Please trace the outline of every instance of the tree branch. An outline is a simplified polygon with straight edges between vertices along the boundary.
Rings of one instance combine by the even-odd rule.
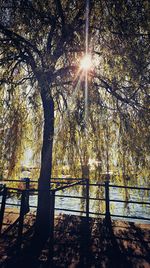
[[[16,33],[15,33],[12,31],[6,28],[0,23],[0,31],[11,40],[14,42],[15,45],[17,42],[18,46],[20,44],[24,46],[22,47],[27,47],[31,49],[35,52],[41,57],[41,53],[40,52],[37,48],[38,47],[36,47],[23,37]]]
[[[51,44],[54,32],[56,25],[56,20],[53,20],[53,23],[51,25],[51,29],[48,35],[47,42],[47,52],[50,53],[51,53]]]
[[[98,79],[101,81],[102,85],[106,90],[109,93],[113,96],[118,100],[122,102],[123,103],[128,104],[130,106],[135,108],[135,106],[139,107],[145,110],[150,110],[146,108],[140,104],[140,103],[133,99],[125,98],[120,95],[115,91],[113,89],[106,81],[101,78]]]
[[[61,18],[62,26],[62,34],[64,34],[65,30],[65,18],[62,6],[61,1],[62,0],[55,0],[56,2],[56,6],[58,13],[59,17]]]

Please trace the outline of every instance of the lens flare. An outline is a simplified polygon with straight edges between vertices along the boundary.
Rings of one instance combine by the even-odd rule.
[[[92,64],[91,55],[87,54],[81,59],[80,64],[80,68],[84,70],[89,70],[92,66]]]

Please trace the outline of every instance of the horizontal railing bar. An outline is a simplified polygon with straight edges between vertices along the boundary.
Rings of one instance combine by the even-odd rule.
[[[51,183],[53,183],[57,184],[55,183],[59,184],[63,184],[67,185],[65,184],[69,185],[68,182],[63,182],[61,181],[62,182],[58,181],[54,182],[56,181],[51,181]]]
[[[62,190],[73,186],[81,184],[81,181],[77,182],[76,182],[66,186],[59,187],[54,190],[56,192],[60,190]]]
[[[52,177],[51,180],[60,180],[58,179],[65,180],[85,180],[85,178],[70,178],[72,177],[67,178],[66,176],[66,178],[60,177],[62,178],[56,177],[57,178]],[[8,182],[6,181],[12,181],[10,182],[14,181],[13,182],[24,180],[22,179],[28,178],[27,175],[26,177],[21,177],[23,178],[14,180],[12,179],[5,179],[1,180],[2,182],[4,181]],[[30,181],[32,181],[32,182],[36,180],[32,180],[30,178]],[[35,181],[38,182],[38,180]]]
[[[73,186],[78,185],[82,183],[82,181],[77,181],[79,182],[73,182],[75,183],[68,184],[64,186],[49,190],[52,191],[56,191],[54,192],[68,188]],[[16,191],[20,192],[24,191],[33,192],[39,192],[39,190],[37,189],[20,189],[13,187],[7,187],[8,190]],[[46,190],[41,190],[44,191]]]
[[[54,196],[58,197],[71,198],[78,199],[82,199],[86,200],[86,197],[78,196],[62,195],[57,195],[57,194]],[[94,198],[90,197],[89,200],[100,201],[105,201],[105,199],[103,198]]]
[[[90,200],[97,201],[105,201],[107,199],[103,198],[94,198],[90,197]]]
[[[131,186],[117,185],[109,184],[109,187],[122,188],[134,189],[141,190],[148,190],[149,192],[150,188],[146,187]],[[61,183],[64,184],[62,183],[66,183],[68,182],[59,181],[62,180],[77,180],[75,181],[80,180],[82,180],[82,182],[87,179],[77,178],[51,178],[51,182],[52,184],[54,180],[55,184],[57,179],[57,182],[61,184]],[[22,180],[15,180],[9,179],[7,180],[3,180],[0,182],[15,182],[13,183],[17,182],[26,183],[25,179],[24,181]],[[89,181],[89,186],[100,186],[104,187],[106,185],[103,183],[90,183]],[[38,183],[38,181],[32,180],[29,181],[32,183]]]
[[[125,216],[121,215],[111,214],[111,217],[115,217],[126,218],[136,219],[141,220],[146,220],[150,221],[150,218],[141,217],[139,216],[140,217],[134,216]]]
[[[15,180],[11,179],[6,179],[8,180],[5,179],[1,181],[1,183],[6,182],[24,182],[26,181],[22,181],[19,179]]]
[[[82,213],[86,213],[86,211],[80,211],[76,210],[66,209],[56,207],[55,210],[65,211],[72,212]]]
[[[85,215],[86,211],[73,210],[69,209],[65,209],[56,207],[55,210],[66,211],[73,212],[84,213]],[[92,212],[89,211],[89,214],[97,215],[101,215],[105,216],[105,213],[98,213],[94,212],[96,213]]]
[[[68,178],[56,178],[52,177],[51,180],[60,180],[58,179],[63,180],[82,180],[83,181],[87,179],[83,178],[70,178],[72,177]]]
[[[150,202],[146,202],[134,201],[131,200],[127,201],[115,199],[110,199],[109,202],[124,203],[128,204],[129,203],[145,205],[150,205]],[[86,200],[86,197],[78,196],[62,195],[56,195],[58,194],[54,195],[57,197],[70,198],[77,199],[81,199]],[[90,197],[89,200],[100,201],[105,201],[105,198],[94,198]],[[36,195],[38,194],[33,194]],[[0,203],[1,205],[1,201]],[[7,203],[6,204],[7,206]]]
[[[119,200],[110,200],[110,202],[123,203],[128,203],[126,204],[130,203],[133,204],[131,203],[136,204],[141,204],[142,206],[142,204],[146,205],[150,205],[150,203],[145,203],[147,202],[143,203],[134,201],[136,202],[129,202],[131,201],[127,202]],[[16,206],[20,207],[20,204],[22,203],[17,204],[11,203],[6,203],[6,206]],[[75,198],[72,196],[62,196],[56,195],[56,197],[60,197],[71,198]],[[96,200],[105,201],[105,199],[96,199],[92,198],[89,200],[94,200],[95,201]],[[85,198],[81,197],[75,197],[78,199],[84,199],[87,200]],[[38,207],[36,206],[28,205],[31,207]]]
[[[56,193],[55,197],[61,197],[68,198],[81,199],[86,199],[86,198],[81,196],[77,196],[63,195],[57,195]]]
[[[149,222],[150,218],[141,217],[139,216],[140,217],[134,216],[127,216],[121,215],[111,214],[111,217],[127,218],[128,218],[140,220],[148,220]],[[55,210],[65,211],[72,212],[82,213],[86,213],[85,211],[77,210],[73,210],[69,209],[61,208],[56,207]],[[105,213],[91,212],[89,210],[89,214],[94,215],[101,215],[105,216]],[[19,203],[18,205],[16,204],[11,204],[7,203],[6,205],[10,205],[19,206]],[[30,208],[37,208],[37,206],[30,205]]]
[[[38,180],[30,180],[31,183],[38,183]],[[23,182],[24,182],[24,181],[23,180]],[[26,182],[26,181],[25,180],[25,182]]]
[[[39,190],[37,189],[32,188],[34,189],[22,189],[11,187],[7,187],[8,191],[9,190],[20,192],[26,191],[27,192],[32,192],[30,193],[35,192],[39,192]],[[52,191],[54,191],[54,189],[49,190]],[[15,193],[13,192],[8,192],[11,193]],[[44,191],[46,190],[42,190],[40,191]]]
[[[50,183],[57,183],[64,184],[68,184],[67,180],[68,181],[78,181],[80,180],[79,179],[67,179],[66,178],[64,179],[61,178],[60,180],[58,179],[54,179],[54,177],[51,181],[50,179]],[[4,183],[2,182],[8,183],[6,182],[10,183],[9,182],[17,183],[21,183],[25,184],[26,182],[26,180],[2,180],[4,181],[0,181],[0,183]],[[30,180],[29,183],[34,183],[38,184],[38,181],[34,180]],[[83,184],[85,184],[84,180],[86,179],[81,179],[80,179],[81,180],[82,180]],[[67,181],[64,181],[65,180]]]
[[[10,205],[13,206],[20,206],[21,205],[21,201],[19,204],[11,203],[6,203],[6,206]]]
[[[70,185],[69,182],[61,182],[57,181],[55,182],[51,182],[51,184],[59,184],[66,185]],[[81,181],[80,185],[84,186],[85,184],[86,186],[86,183],[82,181]],[[71,180],[70,183],[72,183]],[[79,182],[78,180],[77,182]]]
[[[133,189],[138,190],[148,190],[149,192],[150,188],[144,187],[130,186],[125,186],[121,185],[123,186],[117,185],[109,184],[109,188],[110,187],[114,188],[112,187],[116,188],[120,188],[131,189],[135,190]]]
[[[149,192],[150,188],[146,187],[131,186],[116,185],[110,184],[109,183],[109,187],[110,187],[114,188],[112,187],[117,188],[125,188],[132,189],[135,190],[133,189],[138,190],[148,190]],[[94,184],[96,183],[89,183],[89,186],[100,186],[105,187],[105,184],[99,183]]]
[[[130,186],[117,185],[109,184],[109,187],[119,188],[123,188],[124,189],[125,188],[132,189],[135,190],[133,189],[138,190],[148,190],[149,192],[150,188],[144,187]],[[105,184],[101,183],[89,183],[89,186],[98,186],[105,187]],[[62,184],[69,184],[67,182],[57,181],[57,183]],[[85,183],[82,184],[81,182],[81,185],[85,185]],[[53,183],[53,182],[54,181],[50,182]],[[56,183],[55,181],[54,183]]]
[[[101,215],[105,216],[105,213],[94,212],[90,212],[89,210],[89,214],[94,215]]]
[[[89,186],[100,186],[105,187],[105,184],[103,183],[89,183]]]
[[[139,204],[143,204],[150,205],[150,202],[146,202],[134,201],[131,200],[127,201],[121,200],[109,199],[109,202],[116,202],[121,203],[125,203],[129,204],[127,203]]]
[[[8,179],[6,180],[7,179],[0,181],[0,183],[7,182],[20,183],[18,182],[22,183],[26,183],[26,180],[20,179],[12,180],[14,179]],[[37,182],[39,181],[30,180],[30,182]]]
[[[11,187],[7,187],[8,191],[9,190],[20,192],[26,191],[27,192],[39,192],[39,191],[38,189],[22,189]],[[50,191],[55,191],[55,189],[51,189]],[[43,192],[47,190],[40,190],[41,191],[43,191]],[[12,192],[10,193],[15,193],[13,192]]]

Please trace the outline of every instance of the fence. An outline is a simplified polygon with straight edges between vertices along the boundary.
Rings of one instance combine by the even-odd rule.
[[[150,202],[145,202],[136,200],[128,200],[110,199],[110,189],[113,188],[125,189],[145,191],[150,191],[150,188],[140,187],[122,186],[110,184],[108,180],[103,183],[92,183],[87,179],[70,179],[72,178],[66,179],[59,179],[53,178],[51,182],[56,186],[54,189],[50,190],[51,200],[51,209],[50,207],[51,223],[50,230],[51,242],[53,239],[54,220],[55,210],[62,210],[68,213],[84,213],[84,214],[88,223],[89,216],[93,215],[97,216],[101,216],[105,217],[108,222],[112,218],[121,218],[134,219],[145,220],[150,221],[150,218],[138,216],[120,215],[111,213],[111,209],[110,208],[112,203],[116,202],[117,203],[125,203],[140,204],[148,206],[150,205]],[[30,194],[38,195],[38,189],[31,189],[30,185],[38,183],[36,181],[30,180],[26,177],[22,182],[23,186],[22,189],[11,187],[6,187],[5,185],[1,189],[0,194],[2,197],[1,203],[0,220],[0,230],[1,232],[4,217],[5,207],[11,205],[7,201],[8,194],[11,192],[16,193],[20,193],[21,195],[20,209],[19,216],[16,222],[18,222],[18,232],[17,241],[18,249],[21,248],[22,234],[23,230],[24,218],[25,215],[30,209],[32,207],[36,208],[36,206],[29,206]],[[85,211],[68,209],[60,208],[55,206],[55,198],[57,197],[80,199],[85,200]],[[85,187],[85,196],[74,196],[64,195],[58,194],[58,191],[77,186],[77,185],[81,185],[81,186]],[[91,200],[97,200],[98,202],[105,201],[105,213],[98,212],[96,213],[89,210]],[[90,187],[99,187],[103,188],[104,196],[100,198],[90,197]],[[7,182],[14,182],[20,184],[20,180],[7,180]],[[10,226],[8,229],[12,228]]]
[[[111,213],[111,204],[115,203],[134,204],[139,204],[149,206],[150,202],[141,201],[135,200],[129,200],[111,199],[110,196],[110,190],[113,188],[131,190],[150,191],[150,188],[142,187],[123,186],[110,184],[108,180],[103,183],[91,183],[88,179],[83,181],[83,180],[79,178],[77,179],[70,178],[60,179],[52,178],[51,182],[55,185],[57,185],[57,187],[55,187],[55,197],[59,197],[76,199],[85,200],[86,202],[86,211],[88,210],[88,214],[91,216],[99,216],[114,217],[132,219],[146,220],[150,221],[150,218],[138,216],[120,215]],[[79,184],[83,186],[86,186],[86,194],[83,196],[74,196],[58,194],[57,192],[64,189],[72,187]],[[3,213],[5,206],[5,202],[7,206],[8,205],[9,205],[6,200],[7,193],[11,191],[17,191],[21,192],[22,191],[17,188],[4,187],[1,191],[1,195],[3,195],[2,202],[1,202],[0,225],[0,229],[1,227],[1,222],[3,217]],[[27,179],[26,177],[21,183],[23,184],[23,188],[28,192],[28,194],[26,194],[26,201],[28,204],[29,200],[29,193],[31,194],[37,195],[38,191],[34,189],[30,189],[33,184],[37,185],[37,181]],[[90,201],[94,201],[105,202],[105,212],[94,212],[87,209],[89,206]],[[90,194],[90,187],[98,187],[102,189],[104,193],[104,197],[97,198],[95,197],[91,197]],[[64,211],[64,212],[73,213],[71,212],[78,213],[85,213],[84,211],[78,210],[55,207],[55,210]],[[20,185],[20,180],[7,180],[7,182],[12,182],[19,183]],[[30,207],[36,208],[36,205],[31,205]]]

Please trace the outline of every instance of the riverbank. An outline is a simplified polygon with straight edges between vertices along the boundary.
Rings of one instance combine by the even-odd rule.
[[[55,219],[54,246],[54,253],[53,255],[54,267],[66,267],[70,268],[81,267],[81,259],[87,252],[89,267],[95,268],[98,267],[106,268],[110,267],[119,268],[133,267],[138,268],[142,267],[146,268],[150,268],[150,258],[149,254],[150,250],[150,224],[138,224],[121,221],[112,221],[109,227],[103,219],[90,219],[89,230],[90,236],[88,245],[85,243],[87,240],[85,229],[85,222],[83,217],[60,214]],[[13,267],[12,264],[14,260],[11,249],[15,241],[15,237],[18,229],[14,227],[14,231],[0,239],[0,251],[1,267]],[[39,258],[39,267],[44,267],[48,256],[49,241],[42,252]],[[28,212],[28,214],[25,218],[25,224],[24,233],[26,233],[27,227],[28,224],[32,225],[36,216]],[[10,210],[5,217],[5,221],[13,222],[17,216],[17,208],[11,212]],[[25,238],[22,243],[25,243]]]

